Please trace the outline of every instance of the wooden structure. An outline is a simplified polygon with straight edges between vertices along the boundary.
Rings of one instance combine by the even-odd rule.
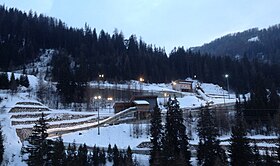
[[[114,112],[117,113],[124,110],[134,106],[133,103],[132,104],[129,100],[128,102],[122,101],[124,102],[116,102],[113,107],[114,108]]]
[[[136,96],[132,97],[130,101],[126,102],[116,102],[113,107],[115,111],[115,113],[122,111],[131,107],[136,107],[137,111],[136,110],[135,117],[137,117],[139,119],[146,119],[150,117],[152,112],[154,108],[157,104],[157,96],[152,95],[146,96]]]
[[[136,114],[135,115],[137,119],[146,119],[150,117],[150,109],[149,111],[150,106],[149,102],[148,102],[144,100],[136,100],[132,101],[132,102],[136,108],[137,110]]]
[[[133,96],[131,99],[131,101],[138,100],[144,100],[148,102],[149,104],[149,110],[147,111],[153,111],[154,108],[157,104],[157,96],[155,95],[143,95],[141,96]]]

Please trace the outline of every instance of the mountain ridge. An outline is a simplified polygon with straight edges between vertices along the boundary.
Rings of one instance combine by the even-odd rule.
[[[277,25],[272,26],[263,29],[253,28],[240,32],[228,34],[214,40],[209,43],[196,47],[192,47],[191,49],[196,52],[207,53],[216,56],[227,56],[234,57],[237,55],[242,56],[246,56],[250,59],[259,59],[269,63],[280,63],[280,24],[275,24]]]

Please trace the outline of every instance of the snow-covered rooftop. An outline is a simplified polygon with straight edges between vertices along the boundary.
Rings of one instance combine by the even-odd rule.
[[[150,103],[145,100],[134,100],[133,102],[138,105],[150,105],[148,104]]]

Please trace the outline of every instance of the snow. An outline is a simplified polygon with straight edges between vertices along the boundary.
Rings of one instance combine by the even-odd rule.
[[[188,108],[186,109],[196,108],[200,107],[206,104],[206,101],[200,99],[195,96],[191,95],[187,96],[185,96],[181,98],[177,98],[178,102],[179,101],[181,109],[182,108]]]
[[[228,94],[228,92],[222,89],[223,88],[219,86],[214,84],[208,83],[203,83],[200,85],[203,90],[204,90],[205,94],[210,95],[223,96],[224,94]]]
[[[256,37],[253,37],[249,39],[248,38],[248,42],[256,42],[260,41],[259,37],[258,36],[254,36]]]
[[[30,86],[30,88],[31,88],[35,89],[38,83],[38,78],[33,75],[27,75],[28,77],[29,82]],[[20,79],[20,76],[23,74],[19,73],[14,73],[15,79]],[[12,72],[7,72],[8,78],[10,80]],[[0,73],[2,73],[1,71]]]
[[[133,102],[138,105],[149,105],[149,102],[148,102],[144,100],[134,100]]]
[[[57,51],[53,49],[47,49],[43,50],[39,50],[41,51],[41,55],[40,56],[36,61],[35,63],[32,63],[25,65],[27,74],[29,74],[33,72],[34,70],[36,71],[38,69],[40,73],[46,73],[47,69],[51,66],[49,66],[53,56],[54,56]],[[16,73],[22,73],[22,70],[18,70],[16,71],[14,72]]]
[[[138,154],[134,154],[133,157],[135,157],[139,163],[139,166],[149,166],[150,164],[149,163],[150,155],[146,155],[140,154],[142,155]]]
[[[74,141],[80,144],[85,143],[89,146],[91,146],[95,145],[101,147],[108,147],[109,144],[113,145],[116,144],[119,148],[124,149],[125,149],[129,146],[133,149],[140,149],[136,147],[142,142],[146,141],[150,141],[150,137],[145,134],[145,132],[144,131],[143,135],[138,138],[132,137],[130,136],[132,128],[132,124],[121,124],[119,125],[110,126],[104,127],[100,127],[100,135],[98,135],[98,133],[97,128],[95,128],[83,131],[75,132],[70,134],[66,134],[62,136],[64,142],[71,143]],[[143,124],[142,126],[144,129],[146,125]]]
[[[27,165],[27,164],[21,161],[21,156],[20,152],[22,145],[21,141],[20,140],[15,131],[15,129],[12,125],[11,127],[11,121],[7,113],[9,109],[9,106],[14,105],[19,99],[20,98],[16,97],[11,98],[6,96],[7,99],[3,99],[5,100],[0,103],[0,108],[2,108],[3,109],[0,115],[0,120],[2,128],[2,130],[4,138],[4,149],[5,147],[4,156],[3,165],[23,166]]]

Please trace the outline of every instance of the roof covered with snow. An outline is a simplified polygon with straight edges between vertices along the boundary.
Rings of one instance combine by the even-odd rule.
[[[148,104],[150,103],[145,100],[135,100],[132,102],[138,105],[150,105]]]

